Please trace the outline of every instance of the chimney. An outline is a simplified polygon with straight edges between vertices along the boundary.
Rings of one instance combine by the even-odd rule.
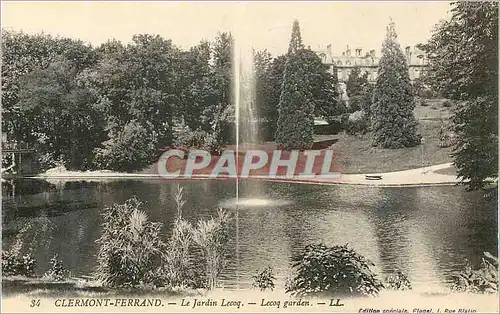
[[[355,53],[356,57],[361,57],[362,53],[362,49],[358,48],[355,50]]]
[[[375,58],[375,50],[371,49],[373,50],[370,50],[370,54],[372,58]]]
[[[347,45],[346,54],[347,57],[351,57],[351,51],[349,47],[349,45]]]
[[[405,49],[405,53],[408,58],[410,54],[410,46],[407,46]]]

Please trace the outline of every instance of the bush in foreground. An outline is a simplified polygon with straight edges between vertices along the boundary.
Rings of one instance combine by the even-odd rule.
[[[275,286],[274,281],[276,279],[274,276],[272,268],[268,266],[262,270],[257,272],[253,275],[254,281],[252,285],[254,288],[258,288],[262,291],[268,290],[266,289],[274,290]]]
[[[49,270],[45,273],[43,277],[46,279],[57,281],[62,281],[68,278],[69,276],[69,272],[64,267],[62,261],[58,259],[58,255],[56,254],[51,258],[50,262],[50,266]]]
[[[158,283],[161,272],[162,253],[166,250],[166,245],[160,237],[161,223],[149,222],[146,213],[140,210],[142,203],[135,198],[131,198],[121,205],[115,204],[105,209],[102,215],[103,221],[101,235],[97,241],[100,245],[98,255],[97,278],[102,281],[104,285],[114,287],[134,287],[140,285],[153,285]]]
[[[391,275],[387,277],[384,283],[384,287],[387,289],[392,290],[411,290],[412,288],[410,281],[406,275],[400,271],[399,271],[395,274]]]
[[[222,209],[218,209],[218,216],[207,221],[200,220],[193,232],[193,238],[194,242],[201,250],[203,258],[203,262],[205,266],[206,288],[210,290],[214,289],[217,285],[217,280],[221,272],[224,268],[226,264],[227,245],[229,241],[229,230],[228,226],[230,219],[229,213]]]
[[[2,251],[2,276],[19,276],[34,277],[34,270],[36,266],[36,261],[31,254],[24,254],[26,255],[17,254],[12,251]]]
[[[454,283],[452,287],[453,290],[476,293],[498,293],[498,258],[493,256],[489,252],[484,252],[484,256],[480,267],[474,270],[468,260],[465,270],[455,274],[454,277]]]
[[[317,245],[308,245],[303,251],[292,258],[292,266],[295,270],[296,274],[287,288],[287,292],[301,296],[310,295],[360,296],[361,295],[376,295],[383,287],[382,283],[378,280],[369,267],[375,265],[357,253],[346,245],[329,247],[322,244]]]
[[[168,244],[168,249],[165,255],[166,261],[166,272],[169,283],[174,286],[197,286],[195,279],[193,268],[192,258],[190,253],[193,246],[193,227],[188,221],[182,218],[182,211],[185,201],[183,198],[183,188],[178,186],[175,196],[177,215],[173,225],[173,229]]]
[[[149,221],[145,212],[141,210],[142,203],[134,197],[128,200],[123,204],[114,204],[104,210],[101,236],[97,241],[100,245],[98,256],[98,264],[96,274],[97,279],[101,281],[104,286],[119,288],[138,287],[188,287],[197,288],[204,285],[209,290],[216,287],[218,277],[226,263],[226,249],[229,238],[229,215],[224,209],[219,209],[217,217],[209,220],[199,220],[196,227],[182,217],[182,208],[185,203],[182,194],[183,190],[179,187],[175,196],[177,207],[177,215],[168,241],[163,241],[162,230],[163,224]],[[200,274],[199,269],[205,269]]]

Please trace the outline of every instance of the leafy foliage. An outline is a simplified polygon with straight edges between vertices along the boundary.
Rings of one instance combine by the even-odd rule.
[[[256,82],[256,101],[259,112],[259,116],[265,125],[266,129],[263,133],[266,139],[273,140],[277,129],[279,103],[282,90],[285,68],[287,56],[278,56],[272,60],[268,52],[264,51],[259,51],[254,53],[254,63]],[[337,82],[336,78],[330,73],[328,68],[314,52],[309,49],[302,49],[302,60],[305,71],[306,79],[310,84],[304,87],[310,92],[312,104],[314,108],[313,115],[320,117],[327,117],[339,114],[339,106],[334,88]]]
[[[443,122],[440,128],[439,133],[439,147],[450,147],[456,145],[457,137],[456,133],[453,130],[453,124],[449,122]]]
[[[156,139],[151,128],[146,128],[140,124],[137,120],[133,120],[124,125],[123,129],[113,128],[110,130],[109,139],[102,143],[104,147],[95,149],[96,159],[95,163],[100,168],[105,169],[130,171],[139,170],[150,164],[154,157],[155,153]]]
[[[413,115],[413,111],[415,107],[414,92],[409,77],[408,66],[404,55],[397,41],[394,23],[391,21],[387,29],[387,34],[383,43],[382,54],[379,64],[378,75],[374,91],[371,109],[373,140],[372,145],[384,148],[394,148],[411,147],[420,144],[420,140],[421,136],[417,133],[417,127],[418,123]]]
[[[45,69],[54,61],[63,59],[71,61],[77,72],[88,66],[92,65],[96,61],[96,56],[93,52],[90,46],[82,44],[83,42],[66,38],[54,37],[44,34],[38,34],[32,35],[21,32],[8,31],[2,29],[2,108],[3,110],[2,131],[19,141],[22,140],[22,131],[24,124],[24,118],[26,118],[18,104],[20,91],[24,88],[23,84],[24,76],[35,70],[41,70]]]
[[[210,290],[214,289],[217,285],[217,280],[226,263],[225,255],[227,252],[227,245],[230,239],[229,230],[230,215],[224,210],[219,208],[217,217],[206,221],[200,220],[193,231],[193,242],[201,249],[205,264],[206,288]]]
[[[12,251],[2,251],[2,276],[19,276],[34,277],[34,270],[36,266],[36,261],[31,254],[24,254],[26,255],[17,254]]]
[[[337,296],[342,295],[348,296],[365,295],[377,295],[380,289],[384,287],[369,268],[374,264],[346,246],[338,246],[328,247],[323,244],[309,245],[300,253],[292,257],[292,265],[296,272],[295,276],[286,291],[299,295],[333,295]]]
[[[39,163],[46,168],[56,166],[60,161],[67,169],[84,170],[95,168],[122,171],[137,171],[152,163],[157,153],[176,142],[193,144],[197,147],[219,152],[224,145],[234,142],[234,109],[231,90],[233,39],[231,33],[219,33],[213,41],[203,41],[187,50],[183,50],[159,35],[137,34],[127,45],[113,39],[95,48],[76,40],[39,34],[33,35],[2,30],[2,100],[3,110],[2,130],[7,133],[9,139],[35,148]],[[297,22],[289,54],[272,59],[268,51],[255,52],[256,96],[264,134],[270,141],[278,133],[290,138],[291,147],[307,147],[312,141],[313,115],[327,117],[339,115],[341,107],[335,99],[336,79],[313,51],[303,48],[299,27]],[[290,66],[284,101],[282,121],[283,130],[278,132],[279,107],[287,62]],[[293,121],[300,121],[301,128],[291,133],[286,130],[297,124]],[[295,112],[295,107],[300,108],[302,113]]]
[[[339,105],[337,100],[335,87],[337,83],[337,79],[329,71],[328,65],[324,64],[316,53],[309,49],[304,49],[302,58],[304,63],[305,71],[309,85],[307,87],[311,95],[314,109],[313,115],[317,117],[325,117],[339,114]]]
[[[387,277],[384,283],[384,287],[387,289],[394,290],[411,290],[412,288],[410,281],[406,275],[403,272],[399,271],[395,274],[391,275]]]
[[[67,277],[68,279],[69,274],[68,270],[65,269],[62,261],[58,259],[58,255],[56,254],[51,258],[50,263],[49,261],[50,266],[49,270],[44,274],[44,278],[51,280],[57,281],[61,281],[66,279]]]
[[[135,35],[127,46],[114,39],[94,48],[80,42],[65,38],[2,31],[2,77],[3,131],[8,134],[8,138],[35,148],[46,167],[53,167],[60,159],[68,169],[105,168],[122,171],[136,171],[151,163],[156,152],[171,145],[173,141],[174,121],[184,123],[192,130],[201,130],[205,135],[205,146],[217,150],[232,139],[234,109],[231,104],[232,46],[233,40],[230,33],[219,33],[213,42],[203,42],[187,51],[182,51],[168,40],[156,35]]]
[[[226,262],[227,244],[230,238],[229,229],[230,216],[226,211],[219,209],[217,217],[206,220],[199,220],[195,228],[182,217],[182,209],[185,203],[183,196],[183,189],[178,187],[175,197],[177,208],[177,214],[170,237],[167,242],[163,241],[161,234],[162,223],[150,222],[145,212],[141,210],[142,203],[134,197],[128,200],[123,204],[115,204],[105,209],[102,215],[103,221],[100,238],[96,241],[100,246],[98,254],[98,265],[96,271],[96,276],[104,285],[119,288],[135,287],[182,286],[197,287],[204,286],[208,289],[216,288],[218,276],[225,266]]]
[[[92,102],[92,96],[79,82],[83,66],[91,64],[66,51],[57,56],[54,52],[41,58],[49,58],[40,62],[40,67],[32,67],[26,66],[24,70],[15,69],[19,64],[7,58],[3,60],[5,66],[15,72],[20,71],[25,73],[9,78],[13,74],[9,72],[5,83],[8,90],[5,96],[7,103],[16,101],[5,109],[5,126],[4,131],[17,141],[31,143],[40,155],[51,156],[52,162],[61,159],[67,168],[76,169],[88,169],[92,163],[92,148],[102,140],[102,133],[99,128],[102,124],[100,117],[93,107],[88,104]],[[46,41],[55,45],[67,45],[66,49],[77,49],[84,55],[92,55],[91,49],[80,43],[69,40],[65,42],[61,39],[54,39],[42,36],[40,45]],[[10,53],[17,47],[15,34],[10,34],[11,39],[5,45],[12,44],[13,47],[7,46],[3,47]],[[37,53],[36,47],[29,47],[36,51],[25,51],[35,57]],[[22,37],[25,42],[31,42],[23,35],[17,35]]]
[[[482,260],[481,268],[473,269],[469,261],[467,261],[466,269],[454,275],[455,281],[451,289],[475,293],[498,293],[498,258],[485,251]]]
[[[274,277],[272,268],[268,266],[262,270],[257,272],[253,275],[254,281],[252,285],[252,286],[261,290],[262,291],[269,289],[272,291],[275,287],[274,281],[276,278]]]
[[[369,119],[366,114],[363,110],[359,110],[355,112],[350,114],[348,120],[347,119],[346,131],[347,133],[352,135],[357,134],[364,134],[368,132],[369,130]]]
[[[100,246],[98,254],[97,278],[105,285],[113,287],[134,287],[140,285],[152,285],[165,284],[161,270],[162,262],[162,253],[167,248],[160,236],[160,230],[163,224],[148,221],[148,217],[144,211],[140,210],[142,203],[134,197],[120,205],[116,204],[106,208],[102,214],[103,221],[100,238],[96,241]]]
[[[438,24],[431,38],[423,47],[427,52],[430,64],[425,78],[426,82],[438,90],[445,96],[452,99],[463,100],[457,107],[452,118],[454,129],[458,137],[453,155],[454,163],[458,170],[458,175],[471,191],[483,188],[488,177],[496,177],[498,173],[498,22],[498,4],[493,2],[456,2],[451,4],[451,19]]]
[[[196,275],[197,275],[191,252],[194,244],[193,239],[193,227],[188,221],[182,218],[182,209],[186,201],[183,198],[183,189],[178,185],[175,197],[177,208],[177,216],[174,222],[172,233],[167,245],[169,246],[165,256],[166,265],[164,266],[167,276],[169,284],[173,286],[200,286],[199,280]]]
[[[347,94],[350,98],[354,96],[361,95],[363,92],[366,86],[369,85],[368,78],[368,72],[365,71],[362,75],[360,68],[357,66],[355,66],[350,73],[346,83],[346,88]]]

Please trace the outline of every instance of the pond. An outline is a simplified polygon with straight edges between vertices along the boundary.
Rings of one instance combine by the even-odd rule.
[[[33,249],[37,262],[37,274],[43,274],[51,257],[56,253],[73,276],[91,275],[96,265],[97,245],[94,241],[100,236],[101,210],[112,203],[121,203],[133,196],[144,202],[144,208],[151,220],[164,223],[167,236],[176,212],[174,196],[178,184],[184,187],[184,193],[187,201],[182,215],[192,222],[215,215],[218,207],[226,207],[235,216],[237,209],[237,236],[233,237],[229,249],[229,264],[221,277],[225,289],[250,288],[255,271],[272,265],[278,279],[277,286],[282,286],[286,278],[290,276],[290,257],[311,243],[323,243],[327,245],[347,244],[376,264],[373,269],[382,276],[401,270],[409,276],[415,290],[426,290],[447,285],[453,273],[463,268],[467,259],[478,264],[484,250],[496,254],[497,246],[497,205],[484,199],[480,193],[467,192],[459,186],[385,188],[336,185],[317,185],[270,182],[239,182],[240,206],[234,207],[236,184],[230,180],[170,181],[152,180],[130,180],[99,182],[83,182],[45,181],[30,179],[20,179],[2,187],[3,249],[8,249],[20,238],[26,249]]]

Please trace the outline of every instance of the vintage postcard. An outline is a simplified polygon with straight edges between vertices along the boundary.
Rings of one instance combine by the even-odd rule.
[[[1,313],[27,313],[89,312],[98,313],[236,313],[240,312],[381,313],[498,313],[498,2],[330,1],[315,2],[97,1],[1,1],[2,224]]]

